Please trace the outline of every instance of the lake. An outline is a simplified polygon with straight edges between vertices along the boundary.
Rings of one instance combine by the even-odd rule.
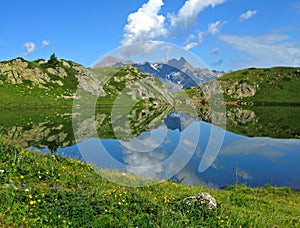
[[[277,186],[287,186],[293,189],[300,189],[300,126],[299,119],[300,107],[258,106],[260,107],[226,107],[226,128],[214,125],[206,121],[205,116],[193,115],[166,107],[151,108],[147,107],[135,110],[122,121],[123,115],[113,114],[110,108],[92,110],[95,114],[91,116],[87,115],[80,115],[73,110],[65,109],[1,109],[0,135],[1,140],[44,153],[51,151],[65,157],[72,157],[81,159],[102,169],[120,170],[124,175],[131,174],[148,178],[168,179],[189,185],[199,185],[216,188],[237,184],[245,184],[252,187],[264,186],[270,184]],[[125,108],[120,107],[121,111]]]

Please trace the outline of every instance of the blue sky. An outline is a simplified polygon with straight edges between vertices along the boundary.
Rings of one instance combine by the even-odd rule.
[[[122,45],[152,40],[163,41],[178,45],[190,51],[201,58],[209,68],[220,70],[234,70],[249,67],[268,67],[280,65],[286,66],[300,66],[300,0],[280,0],[276,1],[264,0],[169,0],[116,0],[104,1],[96,0],[50,1],[30,0],[26,1],[14,0],[2,0],[1,5],[0,24],[0,61],[12,59],[20,56],[29,60],[40,58],[48,59],[53,52],[60,58],[72,60],[88,67],[106,53]]]

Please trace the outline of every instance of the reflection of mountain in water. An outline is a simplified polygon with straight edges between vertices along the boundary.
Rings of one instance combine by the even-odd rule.
[[[204,106],[198,105],[198,116],[204,121],[211,123],[212,121],[212,115],[214,115],[214,124],[223,127],[225,127],[222,123],[226,123],[226,128],[229,131],[238,134],[251,137],[260,137],[283,138],[300,138],[300,122],[295,120],[299,119],[300,107],[272,106],[237,106],[227,107],[225,111],[220,112],[216,111],[214,113],[209,106]]]
[[[178,129],[181,132],[191,124],[199,119],[191,115],[180,112],[174,110],[170,112],[170,108],[159,106],[155,107],[149,106],[137,106],[132,108],[130,114],[126,116],[125,121],[121,112],[115,119],[115,125],[111,123],[111,110],[97,109],[95,116],[80,117],[72,128],[72,113],[64,113],[64,110],[1,110],[0,115],[0,140],[4,140],[24,148],[32,146],[40,148],[48,147],[54,151],[59,148],[67,147],[91,137],[96,137],[110,139],[114,139],[131,140],[146,131],[158,128],[164,122],[167,127],[172,130]],[[300,138],[300,122],[298,121],[300,112],[299,107],[264,107],[232,107],[227,109],[226,112],[215,113],[215,115],[220,115],[219,119],[226,118],[227,123],[226,128],[230,131],[242,135],[254,137],[295,138]],[[203,121],[210,122],[210,113],[205,111],[205,115],[198,115]],[[96,133],[92,135],[93,129],[96,129]],[[74,133],[77,139],[75,142]]]
[[[300,109],[299,107],[271,106],[250,106],[248,107],[239,107],[237,108],[233,107],[227,110],[226,114],[227,116],[227,130],[231,131],[235,133],[247,136],[254,137],[260,137],[283,138],[300,138],[300,122],[298,121],[299,117]]]
[[[8,142],[20,147],[26,148],[31,146],[35,146],[40,148],[49,147],[49,149],[55,151],[57,148],[69,146],[74,144],[74,139],[72,131],[72,122],[71,113],[64,113],[65,109],[57,110],[53,109],[52,111],[43,109],[13,109],[9,110],[1,110],[0,115],[0,140]]]
[[[25,148],[32,146],[39,148],[43,148],[47,147],[54,152],[59,148],[67,147],[91,137],[95,137],[111,139],[130,140],[138,136],[143,132],[158,128],[169,113],[171,108],[159,106],[155,107],[147,106],[137,106],[132,108],[130,114],[126,116],[126,121],[123,121],[123,114],[116,119],[113,126],[111,119],[111,111],[104,109],[96,109],[96,116],[82,117],[77,118],[73,127],[72,124],[72,113],[63,113],[64,110],[53,110],[53,114],[51,110],[7,110],[0,113],[0,140],[4,140],[18,146]],[[74,134],[76,138],[75,141]]]
[[[107,113],[100,113],[104,110],[98,109],[96,111],[96,115],[82,120],[75,119],[74,130],[75,137],[77,142],[80,142],[88,138],[95,137],[111,139],[117,139],[126,141],[131,140],[139,135],[144,132],[149,130],[158,128],[171,110],[171,107],[161,106],[151,107],[153,106],[134,106],[129,113],[123,114],[125,107],[114,110],[113,115],[111,112]]]
[[[164,121],[168,129],[174,130],[178,129],[181,132],[192,123],[200,120],[199,119],[199,118],[174,110],[175,111],[170,112],[167,117]]]

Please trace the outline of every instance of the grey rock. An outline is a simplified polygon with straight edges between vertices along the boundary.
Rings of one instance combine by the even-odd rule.
[[[196,196],[191,196],[184,199],[182,200],[185,202],[189,205],[197,204],[198,205],[207,205],[208,209],[211,210],[216,209],[217,207],[217,203],[216,199],[209,194],[204,192],[205,193],[197,193]]]

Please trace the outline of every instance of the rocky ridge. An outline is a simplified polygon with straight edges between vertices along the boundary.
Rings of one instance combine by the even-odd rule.
[[[69,94],[73,96],[79,82],[79,87],[90,93],[94,95],[104,95],[100,82],[96,75],[84,67],[80,65],[73,62],[61,59],[57,59],[54,55],[55,60],[54,64],[53,62],[42,60],[32,61],[34,62],[27,61],[21,58],[17,58],[10,61],[0,62],[0,85],[7,83],[15,85],[24,84],[28,84],[32,87],[40,88],[49,90],[55,88],[61,87],[63,88],[72,90],[73,94]]]
[[[130,60],[121,60],[112,56],[108,56],[104,58],[98,63],[93,67],[98,68],[110,66],[120,66],[131,65],[137,68],[142,72],[156,77],[160,79],[167,88],[172,92],[176,92],[183,89],[189,88],[219,77],[225,74],[225,72],[216,71],[212,71],[206,68],[196,68],[191,65],[184,57],[178,59],[171,59],[166,62],[155,62],[157,63],[143,62],[135,63]]]

